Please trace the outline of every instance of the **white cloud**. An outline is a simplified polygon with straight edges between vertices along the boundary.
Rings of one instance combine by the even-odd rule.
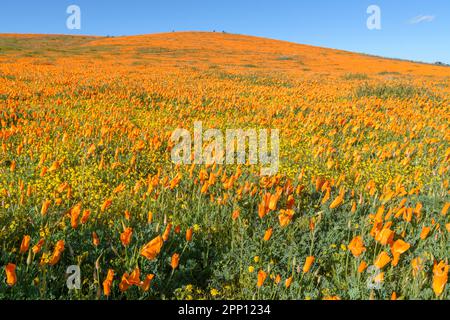
[[[432,15],[420,15],[413,18],[409,21],[411,25],[412,24],[416,24],[424,22],[431,22],[435,20],[436,16]]]

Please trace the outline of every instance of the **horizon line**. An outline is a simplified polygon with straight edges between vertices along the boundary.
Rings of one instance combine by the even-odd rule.
[[[4,33],[0,32],[0,37],[5,35],[10,36],[57,36],[78,37],[113,38],[138,37],[153,35],[160,35],[176,33],[197,33],[220,34],[236,35],[276,41],[285,42],[292,44],[300,45],[333,50],[349,53],[369,56],[369,57],[400,61],[414,63],[430,65],[438,67],[450,67],[450,61],[446,62],[437,60],[433,62],[429,62],[404,58],[384,56],[365,52],[351,51],[347,49],[342,49],[333,47],[321,46],[305,43],[301,43],[293,41],[275,38],[259,36],[248,34],[228,32],[224,30],[220,31],[190,30],[180,30],[176,31],[172,31],[135,34],[111,35],[79,34],[53,33],[22,33],[8,32]]]

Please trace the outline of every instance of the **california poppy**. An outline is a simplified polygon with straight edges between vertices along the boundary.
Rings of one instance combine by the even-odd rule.
[[[6,281],[7,285],[11,287],[15,285],[17,281],[16,269],[16,265],[11,263],[10,263],[5,267],[6,277]]]
[[[90,215],[91,211],[87,209],[83,211],[82,216],[80,220],[81,224],[86,224]]]
[[[434,262],[433,273],[433,282],[432,286],[434,293],[435,291],[436,296],[440,296],[443,292],[447,283],[448,279],[449,265],[447,264],[443,261],[442,261],[438,263]]]
[[[122,292],[124,292],[128,290],[131,285],[128,280],[129,275],[128,273],[124,273],[122,276],[121,281],[119,284],[119,290]]]
[[[41,215],[46,215],[49,207],[51,203],[51,201],[49,200],[45,200],[42,205],[41,210]]]
[[[349,249],[355,257],[359,257],[366,249],[364,246],[364,244],[361,236],[357,236],[352,239],[348,246]]]
[[[144,246],[141,250],[141,255],[145,257],[150,260],[154,260],[158,255],[160,252],[164,242],[161,236],[158,236],[152,240]]]
[[[375,266],[379,269],[381,269],[388,264],[391,260],[390,256],[384,251],[379,254],[374,263]]]
[[[101,208],[101,212],[103,212],[107,210],[112,204],[112,200],[113,199],[109,198],[107,199],[102,203]]]
[[[179,258],[180,258],[179,254],[175,253],[172,256],[171,260],[171,264],[172,270],[176,270],[174,269],[178,268],[179,262]]]
[[[330,209],[334,209],[338,207],[342,204],[344,199],[343,200],[343,196],[339,195],[338,195],[330,205],[329,207]]]
[[[114,276],[114,270],[110,269],[109,268],[106,279],[103,282],[103,291],[105,296],[110,296],[111,292],[111,288]]]
[[[292,220],[294,215],[294,211],[292,210],[280,210],[279,217],[279,222],[281,227],[285,227],[288,225],[289,225]]]
[[[237,209],[233,211],[232,216],[232,220],[237,220],[238,216],[239,218],[240,213],[239,209]]]
[[[148,274],[145,279],[140,285],[141,289],[146,292],[147,291],[149,290],[152,279],[154,278],[154,274]]]
[[[262,270],[260,270],[258,271],[257,280],[257,287],[260,288],[264,283],[267,276],[267,273]]]
[[[261,219],[265,217],[264,216],[267,214],[266,205],[264,201],[262,202],[258,205],[258,215]]]
[[[96,231],[92,232],[92,239],[93,245],[97,247],[100,243],[99,237],[98,236],[96,232],[94,232]]]
[[[27,252],[29,248],[30,244],[30,239],[31,239],[29,235],[25,235],[22,240],[19,252],[22,253],[22,254]]]
[[[171,229],[172,229],[172,223],[170,223],[167,225],[162,237],[163,241],[167,241],[169,237]]]
[[[358,267],[358,273],[362,273],[368,266],[366,262],[365,261],[361,261],[361,262]]]
[[[120,235],[120,239],[122,243],[125,247],[129,245],[131,241],[131,238],[133,233],[133,229],[129,227],[127,227]]]
[[[127,280],[128,284],[133,285],[140,285],[141,281],[140,280],[140,271],[139,267],[136,267],[132,272],[127,278]]]
[[[446,215],[450,207],[450,202],[447,202],[443,207],[441,211],[441,215],[443,216],[447,216]]]
[[[48,263],[52,266],[58,263],[63,252],[64,251],[65,243],[63,240],[59,240],[56,244],[52,255]]]
[[[76,229],[78,225],[78,219],[81,212],[81,203],[78,203],[77,205],[73,207],[70,211],[70,219],[72,228]]]
[[[425,240],[430,232],[431,230],[431,228],[429,227],[425,227],[427,226],[423,227],[420,235],[420,239]]]
[[[305,261],[305,263],[303,267],[303,273],[305,273],[309,272],[310,269],[315,259],[315,257],[313,256],[308,256]]]
[[[40,239],[38,243],[34,246],[33,245],[32,252],[35,254],[39,253],[41,249],[44,244],[44,239]]]
[[[273,232],[273,228],[268,228],[270,229],[266,230],[264,237],[264,241],[269,241],[271,237]]]
[[[268,208],[271,210],[276,210],[278,199],[279,201],[280,194],[278,193],[276,193],[270,196],[270,198]]]
[[[192,228],[188,228],[186,232],[186,241],[188,242],[192,241],[193,231],[193,229]]]
[[[292,275],[291,277],[287,278],[285,282],[285,287],[288,288],[290,287],[293,279]]]
[[[376,235],[375,240],[381,244],[383,245],[392,244],[395,233],[388,227],[383,227],[383,229]]]
[[[395,241],[391,247],[391,252],[393,256],[392,266],[396,266],[397,265],[399,261],[400,255],[407,251],[410,247],[410,244],[400,239],[399,239]]]

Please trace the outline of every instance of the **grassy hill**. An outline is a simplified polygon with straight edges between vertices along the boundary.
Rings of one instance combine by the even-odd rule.
[[[388,59],[261,38],[221,33],[185,32],[123,37],[99,37],[52,35],[0,35],[0,278],[0,299],[391,299],[449,299],[450,293],[447,285],[450,238],[449,204],[450,164],[450,67]],[[207,129],[278,129],[280,133],[279,173],[268,177],[260,175],[260,165],[175,165],[170,157],[174,143],[170,138],[174,129],[183,128],[191,133],[197,120]],[[81,289],[70,291],[66,285],[66,269],[77,264],[82,270]]]

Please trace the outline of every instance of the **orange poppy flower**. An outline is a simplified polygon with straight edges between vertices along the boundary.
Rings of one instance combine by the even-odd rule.
[[[392,244],[395,233],[391,230],[388,228],[384,227],[376,236],[375,239],[376,241],[383,245]]]
[[[278,193],[276,193],[270,196],[270,198],[268,208],[271,210],[276,210],[278,199],[279,201],[280,194]]]
[[[349,249],[355,257],[359,257],[362,253],[366,251],[366,249],[364,246],[364,244],[361,236],[355,236],[351,241],[348,246]]]
[[[127,227],[120,235],[120,239],[122,243],[125,247],[129,245],[130,244],[133,232],[133,229],[129,227]]]
[[[257,287],[260,288],[264,283],[267,276],[267,273],[262,270],[259,270],[257,278]]]
[[[288,288],[290,287],[293,279],[292,275],[291,277],[287,278],[285,282],[285,287]]]
[[[340,206],[341,205],[342,205],[344,199],[343,198],[341,195],[338,195],[333,201],[330,205],[329,207],[330,209],[334,209]]]
[[[313,256],[308,256],[305,261],[305,263],[303,267],[303,273],[305,273],[309,272],[310,269],[312,265],[315,260],[315,257]]]
[[[113,199],[109,198],[105,200],[101,206],[101,212],[103,212],[107,210],[112,204],[112,200]]]
[[[274,280],[275,284],[279,285],[278,284],[280,283],[281,279],[281,275],[279,274],[277,274]]]
[[[137,266],[127,278],[127,281],[129,285],[140,285],[141,281],[140,280],[140,270]]]
[[[239,216],[240,215],[240,211],[237,209],[238,210],[234,210],[232,214],[232,220],[236,220]]]
[[[77,205],[73,207],[70,211],[70,219],[72,228],[76,229],[78,225],[78,219],[81,212],[81,203],[78,203]]]
[[[119,290],[122,292],[124,292],[128,290],[131,285],[130,284],[128,280],[129,276],[129,274],[128,273],[124,273],[122,276],[121,281],[119,284]]]
[[[400,239],[398,240],[396,240],[391,247],[391,252],[393,256],[392,266],[396,266],[398,264],[401,253],[402,254],[408,250],[409,250],[410,246],[410,244]]]
[[[11,263],[10,263],[5,267],[6,277],[6,281],[7,285],[11,287],[15,285],[17,282],[16,267],[16,265]]]
[[[374,263],[375,266],[379,269],[381,269],[388,264],[391,260],[390,256],[384,251],[379,254]]]
[[[80,220],[81,224],[86,224],[91,213],[91,211],[87,209],[83,211],[82,216]]]
[[[295,204],[295,200],[293,196],[294,195],[289,195],[287,201],[286,205],[287,209],[291,209],[293,208]]]
[[[294,211],[292,210],[280,210],[279,217],[279,222],[281,226],[281,227],[285,227],[288,225],[289,225],[292,220],[294,215]]]
[[[448,279],[449,265],[447,264],[443,261],[442,261],[438,264],[435,262],[433,269],[433,282],[432,286],[434,293],[435,291],[436,296],[440,296],[443,292],[447,283]]]
[[[51,201],[49,200],[45,200],[42,205],[41,210],[41,215],[43,215],[43,216],[47,214],[48,209],[51,203]]]
[[[172,256],[171,260],[171,264],[172,270],[174,270],[178,268],[179,262],[180,257],[179,254],[175,253]]]
[[[273,232],[273,228],[268,228],[270,229],[266,230],[264,237],[264,241],[269,241],[271,237]]]
[[[447,202],[443,207],[441,213],[441,215],[446,216],[447,213],[450,207],[450,202]]]
[[[430,234],[431,228],[429,227],[425,227],[427,226],[423,227],[420,235],[420,239],[425,240],[428,236],[429,232]]]
[[[163,241],[167,241],[169,237],[171,229],[172,229],[172,223],[170,223],[167,225],[162,237]]]
[[[103,283],[103,292],[105,296],[110,296],[111,292],[111,288],[114,276],[114,270],[110,269],[109,268],[107,275],[107,276]]]
[[[190,242],[191,240],[192,242],[193,230],[192,228],[188,228],[186,232],[186,241]]]
[[[125,184],[122,183],[118,185],[113,191],[114,194],[117,194],[125,190],[126,187]]]
[[[164,242],[161,236],[158,236],[152,240],[144,246],[141,250],[141,255],[145,257],[149,260],[153,260],[157,257],[160,252]]]
[[[147,292],[149,290],[151,282],[154,277],[154,274],[148,274],[143,282],[141,282],[140,287],[143,291]]]
[[[93,232],[92,235],[92,239],[93,245],[97,247],[100,243],[99,237],[98,236],[96,232]]]
[[[362,273],[368,266],[366,262],[365,261],[361,261],[361,263],[360,263],[357,271],[359,272],[357,273]]]
[[[59,261],[62,254],[65,248],[65,243],[63,240],[59,240],[56,244],[52,255],[48,263],[52,266],[56,265]]]
[[[25,235],[22,240],[19,252],[22,253],[22,254],[27,252],[29,248],[30,244],[30,239],[31,239],[29,235]]]
[[[40,239],[38,243],[34,246],[33,245],[32,252],[35,254],[39,253],[41,251],[42,247],[44,244],[44,239]]]
[[[258,215],[261,219],[264,218],[264,217],[267,213],[265,202],[264,201],[262,202],[258,205]]]

